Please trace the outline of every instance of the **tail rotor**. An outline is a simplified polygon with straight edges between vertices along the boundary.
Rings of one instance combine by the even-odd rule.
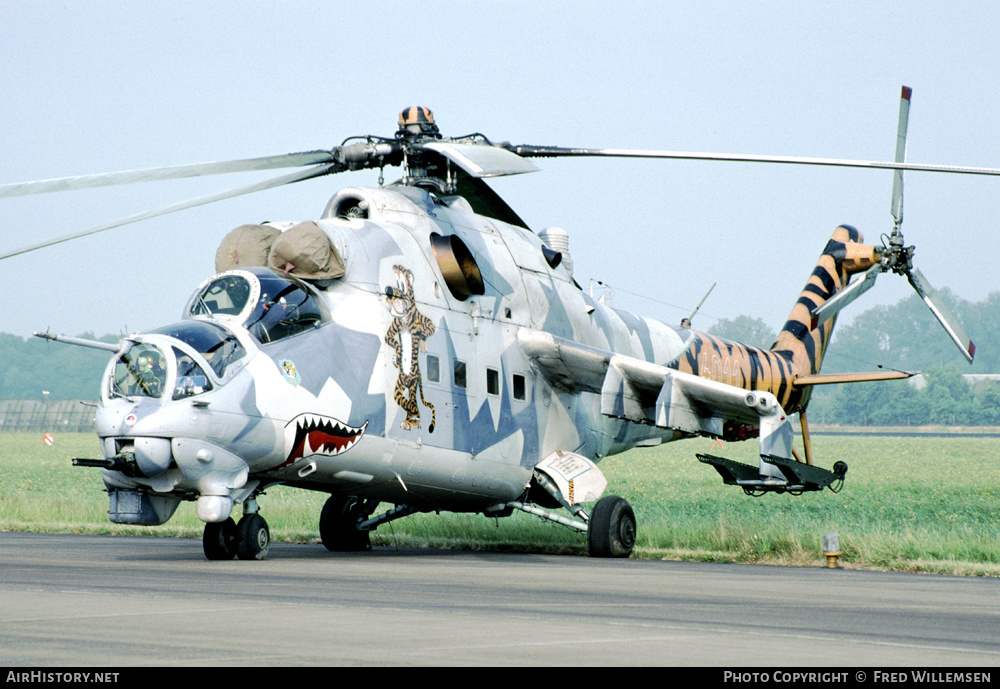
[[[900,275],[905,275],[911,285],[925,303],[970,364],[974,361],[975,345],[967,335],[957,319],[920,271],[913,267],[912,260],[915,247],[905,245],[901,229],[903,217],[903,170],[900,166],[894,170],[891,210],[894,226],[890,236],[883,235],[883,246],[877,250],[880,261],[864,273],[861,279],[853,282],[831,299],[822,304],[812,313],[812,324],[814,328],[830,318],[873,286],[878,275],[890,271]],[[902,89],[895,156],[895,164],[905,164],[908,118],[912,90],[904,85]]]

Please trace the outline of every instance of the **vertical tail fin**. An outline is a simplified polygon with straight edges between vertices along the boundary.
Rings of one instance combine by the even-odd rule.
[[[851,226],[843,225],[835,230],[824,250],[771,350],[791,360],[793,370],[802,375],[818,373],[836,320],[831,318],[815,328],[812,327],[812,312],[848,285],[851,275],[864,271],[879,262],[877,247],[863,244],[863,238],[860,232]]]

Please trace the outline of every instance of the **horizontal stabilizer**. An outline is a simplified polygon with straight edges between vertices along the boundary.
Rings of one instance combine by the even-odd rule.
[[[916,372],[894,371],[882,371],[878,372],[838,373],[804,375],[795,377],[794,384],[798,386],[830,384],[879,381],[905,379],[915,376]]]

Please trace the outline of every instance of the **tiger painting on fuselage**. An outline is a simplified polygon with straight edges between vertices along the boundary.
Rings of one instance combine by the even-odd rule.
[[[413,291],[413,273],[402,266],[393,267],[397,277],[397,287],[386,287],[388,302],[393,318],[384,340],[393,350],[393,362],[400,372],[394,390],[394,398],[397,404],[406,411],[406,418],[400,426],[405,429],[421,428],[418,401],[431,411],[431,419],[428,430],[433,432],[436,420],[436,412],[434,406],[423,398],[423,382],[419,362],[419,353],[427,349],[426,341],[435,331],[434,323],[418,311]]]

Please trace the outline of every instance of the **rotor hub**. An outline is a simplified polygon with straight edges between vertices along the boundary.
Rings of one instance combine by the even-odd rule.
[[[437,138],[442,138],[434,119],[433,112],[426,107],[418,106],[410,106],[399,113],[399,129],[395,135],[399,138],[427,135]]]

